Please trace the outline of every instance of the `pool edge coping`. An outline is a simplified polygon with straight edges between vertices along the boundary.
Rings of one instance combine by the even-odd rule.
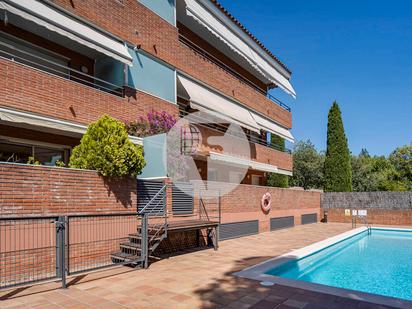
[[[355,229],[342,233],[304,247],[270,259],[246,268],[240,271],[233,273],[234,276],[263,282],[267,282],[316,292],[323,293],[355,300],[369,302],[381,305],[391,306],[401,308],[412,308],[412,301],[388,296],[329,286],[316,283],[290,279],[280,277],[266,274],[268,270],[279,266],[289,261],[299,259],[313,254],[319,251],[367,231],[367,227],[360,227]],[[380,230],[407,231],[412,231],[412,229],[402,228],[391,228],[373,227],[372,229]]]

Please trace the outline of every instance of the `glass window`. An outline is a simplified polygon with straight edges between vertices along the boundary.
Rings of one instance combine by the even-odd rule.
[[[68,162],[68,149],[57,149],[33,145],[26,145],[17,143],[7,142],[0,142],[0,161],[5,162],[20,163],[27,164],[31,158],[34,158],[31,163],[38,162],[43,165],[51,166],[55,166],[57,161],[62,161],[67,164]]]
[[[5,57],[38,69],[44,71],[67,78],[69,76],[68,65],[69,59],[63,57],[20,39],[12,36],[0,31],[0,55]]]
[[[32,147],[30,146],[20,145],[3,142],[0,142],[0,161],[4,162],[21,163],[27,163],[32,155]]]
[[[64,161],[64,151],[62,150],[58,150],[39,147],[34,147],[34,156],[35,160],[40,162],[43,165],[51,166],[55,166],[56,161]]]

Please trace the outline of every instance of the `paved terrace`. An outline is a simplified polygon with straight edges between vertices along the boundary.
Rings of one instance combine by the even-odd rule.
[[[71,278],[68,281],[71,286],[66,290],[60,289],[58,284],[52,283],[14,290],[3,291],[0,295],[0,308],[54,308],[58,307],[81,308],[230,308],[240,309],[247,308],[263,309],[268,308],[386,308],[363,302],[281,286],[265,287],[261,286],[255,281],[233,277],[231,274],[246,267],[349,230],[351,225],[338,223],[318,224],[299,226],[289,229],[220,242],[219,252],[212,249],[203,250],[172,257],[155,263],[147,270],[134,270],[124,267]]]

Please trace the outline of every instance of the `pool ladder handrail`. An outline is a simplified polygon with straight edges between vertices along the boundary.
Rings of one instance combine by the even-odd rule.
[[[372,231],[372,227],[368,222],[366,217],[364,216],[358,216],[359,218],[363,220],[364,225],[366,226],[368,235],[371,235]]]

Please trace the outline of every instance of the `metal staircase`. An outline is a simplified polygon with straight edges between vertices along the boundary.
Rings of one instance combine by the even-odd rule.
[[[166,193],[167,185],[164,185],[150,200],[142,209],[138,210],[138,219],[140,222],[136,233],[130,234],[128,236],[128,241],[120,244],[120,252],[112,253],[111,258],[114,263],[137,265],[147,268],[149,264],[149,258],[164,239],[167,238],[168,226],[166,204]]]

